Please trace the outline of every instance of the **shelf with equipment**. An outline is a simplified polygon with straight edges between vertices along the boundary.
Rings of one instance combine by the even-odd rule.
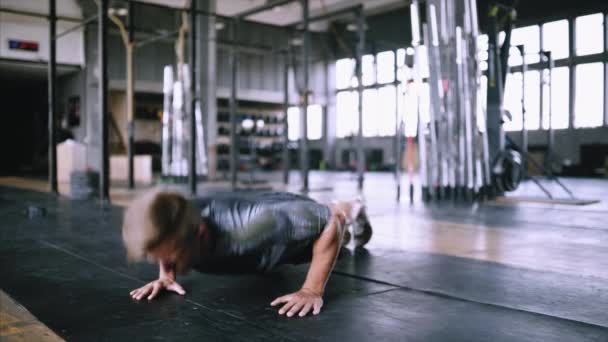
[[[237,129],[236,133],[238,144],[238,170],[248,170],[252,168],[264,170],[280,170],[282,166],[283,135],[286,128],[283,110],[279,107],[243,107],[237,112]],[[218,171],[227,172],[230,168],[230,148],[236,145],[231,141],[230,128],[230,113],[228,107],[219,107],[218,112],[217,151]]]

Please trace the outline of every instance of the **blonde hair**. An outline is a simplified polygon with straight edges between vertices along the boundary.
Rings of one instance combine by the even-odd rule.
[[[122,230],[123,241],[127,250],[127,257],[130,262],[140,261],[147,257],[150,251],[168,239],[175,238],[178,243],[184,243],[195,235],[199,221],[194,208],[182,194],[174,192],[153,191],[140,196],[129,205],[125,212]]]

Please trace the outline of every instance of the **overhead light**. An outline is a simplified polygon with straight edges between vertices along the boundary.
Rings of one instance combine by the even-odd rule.
[[[272,8],[273,12],[279,12],[283,9],[282,6],[276,6]]]
[[[109,8],[108,11],[108,15],[126,16],[128,13],[128,9],[123,7],[119,8]]]
[[[349,23],[346,28],[347,28],[348,31],[354,32],[358,30],[358,25],[354,23]],[[368,29],[368,25],[366,24],[364,24],[364,30],[366,30]]]
[[[299,37],[296,37],[291,39],[290,44],[293,46],[299,46],[303,45],[303,39]]]
[[[215,23],[215,29],[219,31],[219,30],[223,30],[225,27],[225,26],[224,22],[219,21]]]

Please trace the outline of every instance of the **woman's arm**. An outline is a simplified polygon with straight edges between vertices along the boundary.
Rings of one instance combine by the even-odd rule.
[[[289,318],[299,312],[300,317],[307,315],[311,310],[314,315],[319,313],[323,304],[323,296],[325,287],[336,261],[338,254],[343,233],[342,225],[337,215],[332,215],[330,223],[313,245],[313,254],[311,264],[308,271],[306,279],[302,287],[299,291],[277,298],[270,304],[273,306],[284,303],[283,307],[279,310],[279,314],[286,314]]]

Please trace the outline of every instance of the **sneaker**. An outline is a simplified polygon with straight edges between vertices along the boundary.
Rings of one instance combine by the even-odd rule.
[[[343,236],[341,245],[343,246],[347,246],[351,240],[351,234],[347,225],[345,228],[345,230]]]
[[[353,230],[354,239],[356,247],[362,247],[367,244],[370,240],[372,236],[373,231],[367,215],[366,210],[363,204],[359,209],[352,224]]]

